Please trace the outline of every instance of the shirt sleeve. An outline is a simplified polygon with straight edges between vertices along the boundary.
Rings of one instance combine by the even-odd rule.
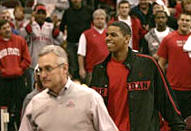
[[[86,47],[87,41],[85,36],[84,33],[82,33],[79,40],[78,50],[77,54],[79,55],[86,56]]]
[[[166,38],[164,38],[160,45],[158,50],[157,53],[159,57],[162,57],[166,59],[168,58],[168,50],[167,46],[168,42]]]
[[[20,126],[19,131],[33,131],[32,125],[31,122],[32,106],[32,102],[30,102],[27,107],[24,114],[23,118],[22,118]]]
[[[94,127],[97,129],[95,130],[102,131],[119,131],[114,123],[107,110],[103,100],[101,96],[100,95],[96,93],[96,95],[95,95],[91,105],[91,108],[93,116],[93,121]]]

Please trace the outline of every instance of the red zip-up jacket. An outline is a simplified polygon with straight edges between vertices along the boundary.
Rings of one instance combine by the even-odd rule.
[[[12,34],[10,39],[6,41],[0,35],[0,77],[5,78],[10,78],[19,76],[23,75],[24,71],[28,68],[31,63],[31,59],[26,41],[21,37],[16,35]]]

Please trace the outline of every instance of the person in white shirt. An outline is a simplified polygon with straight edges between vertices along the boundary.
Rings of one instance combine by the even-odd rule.
[[[167,17],[168,17],[166,12],[162,10],[156,12],[154,20],[155,20],[156,27],[151,29],[144,37],[145,38],[141,40],[141,52],[145,54],[148,54],[152,56],[157,60],[158,60],[158,58],[157,51],[160,45],[160,44],[164,38],[165,37],[170,33],[175,30],[173,30],[173,29],[167,26]]]
[[[104,104],[102,97],[94,90],[90,88],[77,84],[70,79],[68,73],[68,60],[67,55],[64,49],[58,46],[54,45],[48,45],[43,48],[40,52],[38,62],[40,79],[45,90],[33,97],[26,109],[25,113],[23,117],[19,131],[119,131],[110,117],[108,112]]]

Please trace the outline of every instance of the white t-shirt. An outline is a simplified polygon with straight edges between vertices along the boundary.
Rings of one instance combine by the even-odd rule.
[[[157,31],[156,27],[154,30],[160,42],[162,42],[163,38],[167,36],[168,35],[170,31],[169,27],[167,27],[166,30],[161,32]]]

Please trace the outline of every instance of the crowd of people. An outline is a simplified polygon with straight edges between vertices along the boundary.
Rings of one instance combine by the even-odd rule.
[[[28,0],[24,1],[18,0],[2,0],[0,7],[0,107],[8,107],[9,116],[8,131],[184,131],[191,130],[191,0]]]

